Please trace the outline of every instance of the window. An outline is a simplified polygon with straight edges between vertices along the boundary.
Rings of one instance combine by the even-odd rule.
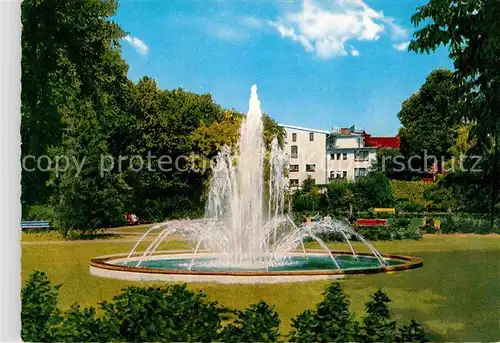
[[[356,151],[355,154],[355,161],[368,161],[368,157],[369,155],[368,151]]]
[[[297,134],[296,133],[292,133],[292,142],[296,142],[297,140]]]
[[[347,153],[343,153],[342,155],[342,159],[345,160],[347,160]]]
[[[330,158],[331,160],[335,160],[335,154],[330,154]]]
[[[337,172],[333,171],[330,171],[330,177],[331,179],[335,178],[335,173]]]
[[[315,172],[315,164],[306,164],[306,172]]]
[[[355,168],[355,176],[356,178],[361,177],[362,177],[366,176],[367,172],[367,169],[365,168]]]
[[[310,133],[309,134],[309,141],[314,141],[314,133],[312,132]]]
[[[298,146],[291,146],[291,158],[298,158]]]
[[[290,187],[298,187],[299,185],[299,180],[297,179],[290,179],[289,182]]]
[[[337,153],[337,160],[340,160],[341,158],[341,154],[339,153]]]
[[[291,172],[299,172],[299,165],[290,165],[289,170]]]
[[[343,179],[347,178],[347,171],[343,171],[342,174],[342,178],[345,178]]]

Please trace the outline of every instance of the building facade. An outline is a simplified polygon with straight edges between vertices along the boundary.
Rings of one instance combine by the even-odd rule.
[[[280,125],[285,129],[286,135],[284,150],[289,157],[289,184],[291,188],[298,188],[309,175],[316,184],[324,184],[336,179],[355,180],[366,175],[376,159],[377,149],[385,147],[399,148],[399,137],[373,137],[362,130],[357,130],[354,126],[350,128],[334,129],[330,131],[313,129],[287,125]]]
[[[325,183],[327,173],[326,166],[326,138],[330,132],[323,130],[318,130],[286,125],[280,125],[285,129],[286,135],[284,150],[287,154],[289,158],[289,183],[290,187],[299,187],[306,178],[310,175],[317,185]]]

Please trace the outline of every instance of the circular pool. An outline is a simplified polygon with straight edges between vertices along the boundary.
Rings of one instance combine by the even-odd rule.
[[[306,255],[302,252],[291,252],[281,257],[281,263],[264,267],[260,265],[229,265],[221,264],[220,253],[203,252],[195,254],[189,251],[162,251],[146,257],[139,255],[129,257],[125,255],[113,255],[92,259],[90,265],[90,272],[96,276],[139,281],[170,281],[193,282],[246,283],[268,283],[308,281],[340,278],[347,274],[364,274],[389,272],[406,270],[420,267],[423,263],[420,258],[387,254],[383,254],[387,265],[381,265],[379,260],[372,255],[360,253],[354,256],[350,252],[332,251],[331,255],[321,250],[308,250]],[[337,261],[338,267],[332,263],[332,256]]]

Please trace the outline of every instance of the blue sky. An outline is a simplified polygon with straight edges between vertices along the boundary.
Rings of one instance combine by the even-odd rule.
[[[247,111],[251,85],[257,84],[262,108],[280,123],[323,129],[356,125],[375,135],[395,135],[400,125],[397,115],[403,101],[418,89],[432,69],[452,67],[445,48],[429,56],[408,52],[406,48],[414,29],[409,20],[417,5],[425,4],[427,0],[311,0],[305,1],[237,0],[227,1],[145,0],[139,1],[121,0],[115,19],[129,35],[122,45],[124,57],[130,66],[129,77],[135,81],[145,75],[155,78],[162,88],[171,89],[181,87],[189,91],[212,94],[215,101],[224,107]]]

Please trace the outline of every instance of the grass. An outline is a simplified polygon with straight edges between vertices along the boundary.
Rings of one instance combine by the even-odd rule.
[[[496,341],[500,335],[498,316],[498,306],[500,302],[500,236],[479,236],[427,235],[420,241],[374,242],[379,251],[418,256],[424,258],[424,266],[419,269],[391,274],[382,274],[350,276],[339,281],[352,302],[351,309],[362,317],[364,304],[378,287],[384,289],[392,300],[391,306],[393,318],[401,322],[407,322],[412,318],[424,323],[433,341]],[[60,290],[61,308],[67,308],[76,301],[85,306],[96,306],[101,300],[109,300],[124,287],[137,283],[95,277],[89,274],[88,260],[96,256],[129,251],[134,243],[121,240],[76,241],[43,243],[40,239],[36,244],[27,241],[22,247],[22,276],[24,281],[34,269],[45,271],[52,282],[64,285]],[[232,308],[243,308],[262,299],[276,306],[282,322],[281,333],[289,332],[291,318],[308,308],[313,308],[320,300],[328,281],[313,282],[266,285],[224,285],[209,283],[190,284],[190,289],[203,289],[210,298]],[[172,241],[164,244],[161,249],[179,249],[187,247],[185,242]],[[331,244],[332,249],[347,249],[343,244]]]

